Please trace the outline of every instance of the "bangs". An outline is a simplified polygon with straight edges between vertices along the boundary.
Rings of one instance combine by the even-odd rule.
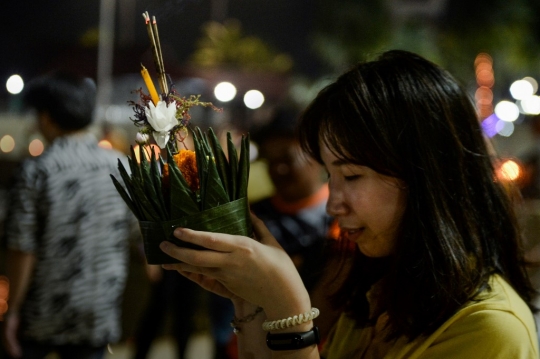
[[[300,117],[299,138],[303,150],[316,160],[322,164],[321,151],[321,145],[328,147],[338,159],[351,163],[369,167],[382,174],[396,176],[398,171],[397,167],[389,164],[388,160],[392,155],[393,150],[383,146],[389,142],[384,138],[377,138],[376,134],[384,133],[377,129],[383,122],[380,113],[373,109],[373,101],[368,94],[350,91],[338,81],[322,90],[317,97],[307,108]]]

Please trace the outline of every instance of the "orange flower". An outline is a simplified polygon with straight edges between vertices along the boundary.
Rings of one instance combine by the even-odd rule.
[[[173,155],[174,160],[180,170],[184,176],[190,188],[194,191],[198,190],[199,186],[199,180],[197,168],[196,158],[195,151],[182,149],[177,154]]]
[[[196,156],[194,151],[182,149],[179,153],[173,155],[173,159],[185,178],[187,183],[192,191],[195,191],[199,189],[199,181],[196,160]],[[163,179],[166,188],[168,188],[169,180],[169,171],[168,164],[165,164],[164,168]]]

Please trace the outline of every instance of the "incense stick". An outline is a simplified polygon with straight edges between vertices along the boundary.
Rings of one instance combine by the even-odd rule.
[[[163,59],[161,48],[158,31],[156,18],[153,15],[152,19],[152,23],[153,31],[155,42],[157,46],[158,59],[160,68],[159,69],[159,73],[160,79],[163,84],[163,86],[165,94],[169,93],[168,92],[168,89]]]
[[[159,76],[159,83],[162,94],[166,95],[168,92],[167,83],[165,77],[163,66],[161,65],[162,57],[156,41],[156,35],[153,29],[157,31],[157,27],[153,26],[150,19],[148,12],[141,14],[145,20],[145,22],[152,49],[154,64],[157,72]]]

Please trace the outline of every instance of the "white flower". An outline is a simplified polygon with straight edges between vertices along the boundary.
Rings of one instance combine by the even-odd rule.
[[[161,149],[165,148],[168,141],[169,141],[170,135],[168,131],[164,131],[160,132],[155,131],[154,133],[153,131],[153,136],[156,142]]]
[[[168,105],[163,101],[158,101],[156,106],[150,101],[145,109],[145,113],[148,121],[154,131],[159,132],[164,132],[169,131],[178,124],[176,117],[176,104],[174,100]]]
[[[153,136],[156,142],[160,148],[165,148],[170,136],[169,131],[178,124],[176,117],[176,102],[174,101],[167,105],[167,103],[163,101],[158,101],[157,106],[154,106],[153,102],[149,101],[148,107],[145,107],[145,113],[148,121],[154,131]]]
[[[141,144],[147,143],[148,139],[149,138],[147,134],[143,134],[139,132],[136,135],[136,143]]]

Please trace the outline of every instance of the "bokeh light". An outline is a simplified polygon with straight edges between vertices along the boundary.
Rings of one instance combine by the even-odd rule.
[[[492,114],[484,119],[481,123],[481,125],[482,129],[486,136],[490,138],[494,137],[497,133],[496,126],[499,121],[500,123],[500,121],[495,114]]]
[[[260,91],[256,90],[250,90],[245,93],[245,94],[243,99],[246,106],[247,107],[251,109],[256,109],[260,107],[261,107],[265,100],[264,96]]]
[[[493,114],[493,94],[491,88],[494,84],[495,80],[493,69],[493,62],[491,56],[486,53],[479,53],[476,57],[474,63],[476,77],[476,81],[479,87],[475,93],[476,105],[477,111],[480,119],[484,119]]]
[[[535,115],[540,114],[540,97],[538,96],[533,95],[526,98],[520,101],[520,105],[524,114]]]
[[[21,76],[17,74],[13,74],[15,75],[10,76],[6,82],[6,88],[8,92],[14,95],[18,94],[23,90],[24,86],[24,82]]]
[[[528,77],[524,77],[523,80],[529,82],[533,88],[533,94],[535,94],[537,92],[538,88],[538,83],[533,77],[527,76]]]
[[[108,149],[112,149],[113,147],[110,141],[103,139],[98,142],[98,146],[102,148]]]
[[[480,86],[477,90],[475,94],[475,98],[478,104],[491,104],[493,100],[493,93],[491,89],[485,86]]]
[[[35,139],[31,141],[28,148],[30,155],[36,157],[42,154],[44,150],[44,145],[42,141],[38,139]]]
[[[489,54],[485,53],[479,53],[476,57],[474,63],[476,67],[483,63],[493,64],[492,63],[492,58]]]
[[[496,133],[504,137],[508,137],[512,135],[515,129],[514,123],[501,120],[502,121],[498,121],[495,125]]]
[[[523,80],[517,80],[512,83],[510,87],[510,93],[514,99],[519,100],[521,100],[531,96],[534,94],[534,90],[533,86],[529,81]]]
[[[15,141],[13,137],[9,135],[4,135],[0,140],[0,150],[5,153],[9,153],[9,152],[13,151],[13,150],[15,146]]]
[[[512,160],[505,160],[499,167],[496,173],[499,180],[508,181],[515,181],[520,177],[521,173],[521,169],[518,163]]]
[[[505,100],[501,101],[495,106],[494,111],[497,117],[502,120],[508,122],[512,122],[516,120],[519,116],[519,109],[517,105],[510,101]]]
[[[228,82],[222,82],[215,86],[214,90],[214,94],[217,99],[222,102],[226,102],[231,101],[235,97],[237,92],[236,88],[232,83]]]

